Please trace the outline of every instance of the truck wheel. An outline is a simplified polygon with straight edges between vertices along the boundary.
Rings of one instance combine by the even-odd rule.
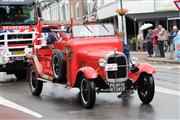
[[[138,95],[141,101],[145,104],[149,104],[152,100],[153,99],[155,90],[154,79],[152,75],[144,74],[141,78],[138,85],[138,90],[137,88],[138,92]]]
[[[38,80],[37,79],[36,71],[34,67],[32,65],[29,70],[29,76],[28,74],[29,79],[29,83],[31,92],[33,95],[38,96],[41,94],[43,86],[43,82]]]
[[[18,80],[23,80],[27,78],[27,70],[19,70],[21,71],[17,71],[16,70],[15,75]]]
[[[63,55],[61,51],[54,50],[53,52],[52,59],[52,68],[55,81],[61,82],[65,75],[63,72]]]
[[[95,86],[95,85],[94,81],[87,80],[83,75],[80,79],[81,79],[80,88],[80,98],[81,102],[85,108],[92,108],[94,106],[96,97]]]

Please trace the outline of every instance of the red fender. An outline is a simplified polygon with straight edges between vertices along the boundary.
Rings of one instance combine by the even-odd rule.
[[[83,67],[79,69],[78,73],[81,72],[82,72],[87,79],[94,79],[98,77],[98,74],[96,70],[91,67]]]
[[[134,73],[133,74],[130,70],[128,73],[128,78],[134,81],[135,83],[137,81],[141,73],[144,72],[148,74],[155,74],[156,72],[154,68],[153,68],[151,64],[147,63],[142,63],[138,64],[135,66],[139,68],[139,71]]]

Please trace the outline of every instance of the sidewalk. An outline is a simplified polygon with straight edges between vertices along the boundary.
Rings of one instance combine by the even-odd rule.
[[[144,62],[144,61],[156,63],[164,63],[162,64],[166,63],[175,64],[180,64],[180,61],[178,61],[174,59],[169,59],[169,54],[170,56],[169,52],[166,52],[165,54],[165,58],[157,57],[148,57],[148,56],[147,52],[137,52],[131,51],[130,53],[132,58],[133,57],[138,58],[138,60]]]

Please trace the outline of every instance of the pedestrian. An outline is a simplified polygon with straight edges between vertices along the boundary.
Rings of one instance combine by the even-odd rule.
[[[162,25],[158,25],[159,32],[158,35],[158,44],[160,52],[160,57],[165,57],[164,46],[164,42],[166,41],[167,37],[167,33],[163,27]]]
[[[147,45],[147,49],[149,57],[152,57],[153,53],[153,49],[152,38],[152,29],[150,29],[149,28],[148,33],[146,37]]]
[[[137,37],[138,41],[138,45],[137,45],[141,52],[143,51],[143,40],[144,42],[143,36],[143,32],[141,31],[140,30]]]
[[[177,26],[173,26],[173,30],[171,32],[169,36],[169,40],[168,43],[170,47],[169,51],[170,49],[170,54],[169,59],[173,59],[173,55],[174,57],[173,52],[175,48],[175,43],[174,38],[177,36],[178,30]]]
[[[180,38],[180,30],[179,30],[176,37]]]
[[[153,49],[153,50],[155,54],[155,55],[153,56],[158,57],[160,56],[158,44],[157,38],[158,40],[158,35],[159,31],[158,28],[155,28],[153,31],[152,37]]]

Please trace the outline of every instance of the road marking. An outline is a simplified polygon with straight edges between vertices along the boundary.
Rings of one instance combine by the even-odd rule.
[[[156,86],[155,89],[156,92],[159,92],[168,94],[180,96],[180,91],[170,89],[158,86]]]
[[[0,104],[11,108],[14,109],[15,109],[28,114],[38,118],[43,118],[43,116],[42,115],[31,110],[19,105],[8,100],[2,97],[0,97]]]

